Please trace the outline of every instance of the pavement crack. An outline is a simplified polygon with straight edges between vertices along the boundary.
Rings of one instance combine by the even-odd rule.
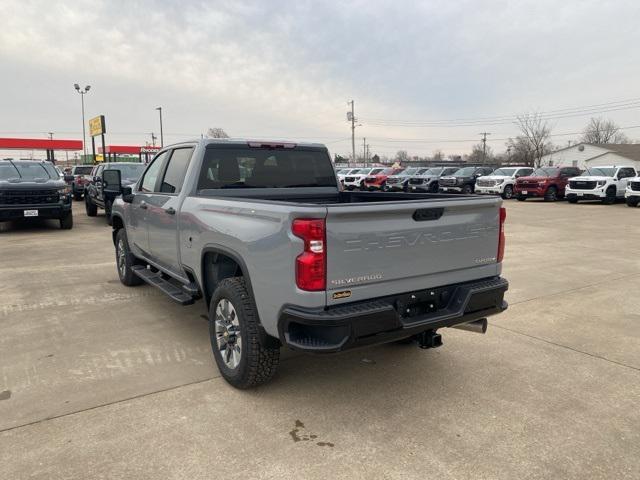
[[[492,327],[508,331],[515,334],[520,335],[562,348],[578,353],[582,354],[614,364],[620,366],[631,369],[636,371],[640,371],[640,368],[630,365],[629,365],[595,354],[581,350],[562,344],[548,340],[543,338],[528,334],[512,329],[499,325],[492,323]]]

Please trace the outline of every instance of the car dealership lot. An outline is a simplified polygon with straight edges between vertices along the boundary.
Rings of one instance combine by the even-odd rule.
[[[62,232],[54,222],[0,226],[0,367],[0,456],[4,478],[193,478],[217,476],[280,478],[638,478],[640,471],[640,353],[640,210],[617,205],[530,202],[507,202],[507,246],[504,275],[510,282],[509,311],[492,319],[486,336],[450,329],[443,331],[444,347],[423,351],[412,345],[387,345],[325,358],[286,353],[274,382],[253,391],[236,391],[220,378],[211,355],[203,303],[181,308],[149,286],[126,288],[120,284],[115,268],[110,232],[103,217],[86,218],[82,202],[74,203],[75,229]]]

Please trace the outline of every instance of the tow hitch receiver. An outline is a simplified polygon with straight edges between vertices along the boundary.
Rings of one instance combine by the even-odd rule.
[[[417,335],[418,346],[422,349],[435,348],[442,346],[442,339],[441,335],[434,330],[427,330]]]

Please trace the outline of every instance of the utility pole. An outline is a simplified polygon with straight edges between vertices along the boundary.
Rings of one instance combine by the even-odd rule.
[[[160,146],[163,147],[163,126],[162,111],[162,107],[156,107],[156,110],[159,111],[160,132]]]
[[[356,120],[354,110],[354,99],[347,103],[351,106],[351,110],[347,114],[347,119],[351,121],[351,125],[352,155],[352,161],[354,162],[356,161],[355,148],[355,122]]]
[[[52,132],[48,132],[49,140],[53,140],[53,137],[54,133]]]
[[[365,165],[365,167],[367,163],[366,146],[366,137],[363,137],[363,156]]]
[[[156,147],[156,140],[157,138],[154,133],[155,132],[151,132],[152,146]]]
[[[490,135],[491,133],[486,132],[482,132],[478,135],[481,135],[482,137],[483,151],[482,164],[484,165],[486,162],[486,139],[487,135]]]

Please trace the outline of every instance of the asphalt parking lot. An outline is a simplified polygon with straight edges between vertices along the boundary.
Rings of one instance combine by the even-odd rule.
[[[75,227],[69,231],[60,231],[56,222],[0,225],[0,462],[3,478],[323,478],[460,478],[515,479],[541,478],[640,479],[640,321],[640,210],[618,205],[521,202],[508,201],[507,246],[504,275],[510,282],[509,311],[492,319],[486,336],[450,329],[443,331],[444,347],[433,350],[394,344],[328,357],[285,355],[275,380],[254,391],[237,391],[222,381],[212,360],[203,303],[181,308],[149,286],[126,288],[118,281],[109,229],[103,216],[86,218],[82,203],[75,203]]]

